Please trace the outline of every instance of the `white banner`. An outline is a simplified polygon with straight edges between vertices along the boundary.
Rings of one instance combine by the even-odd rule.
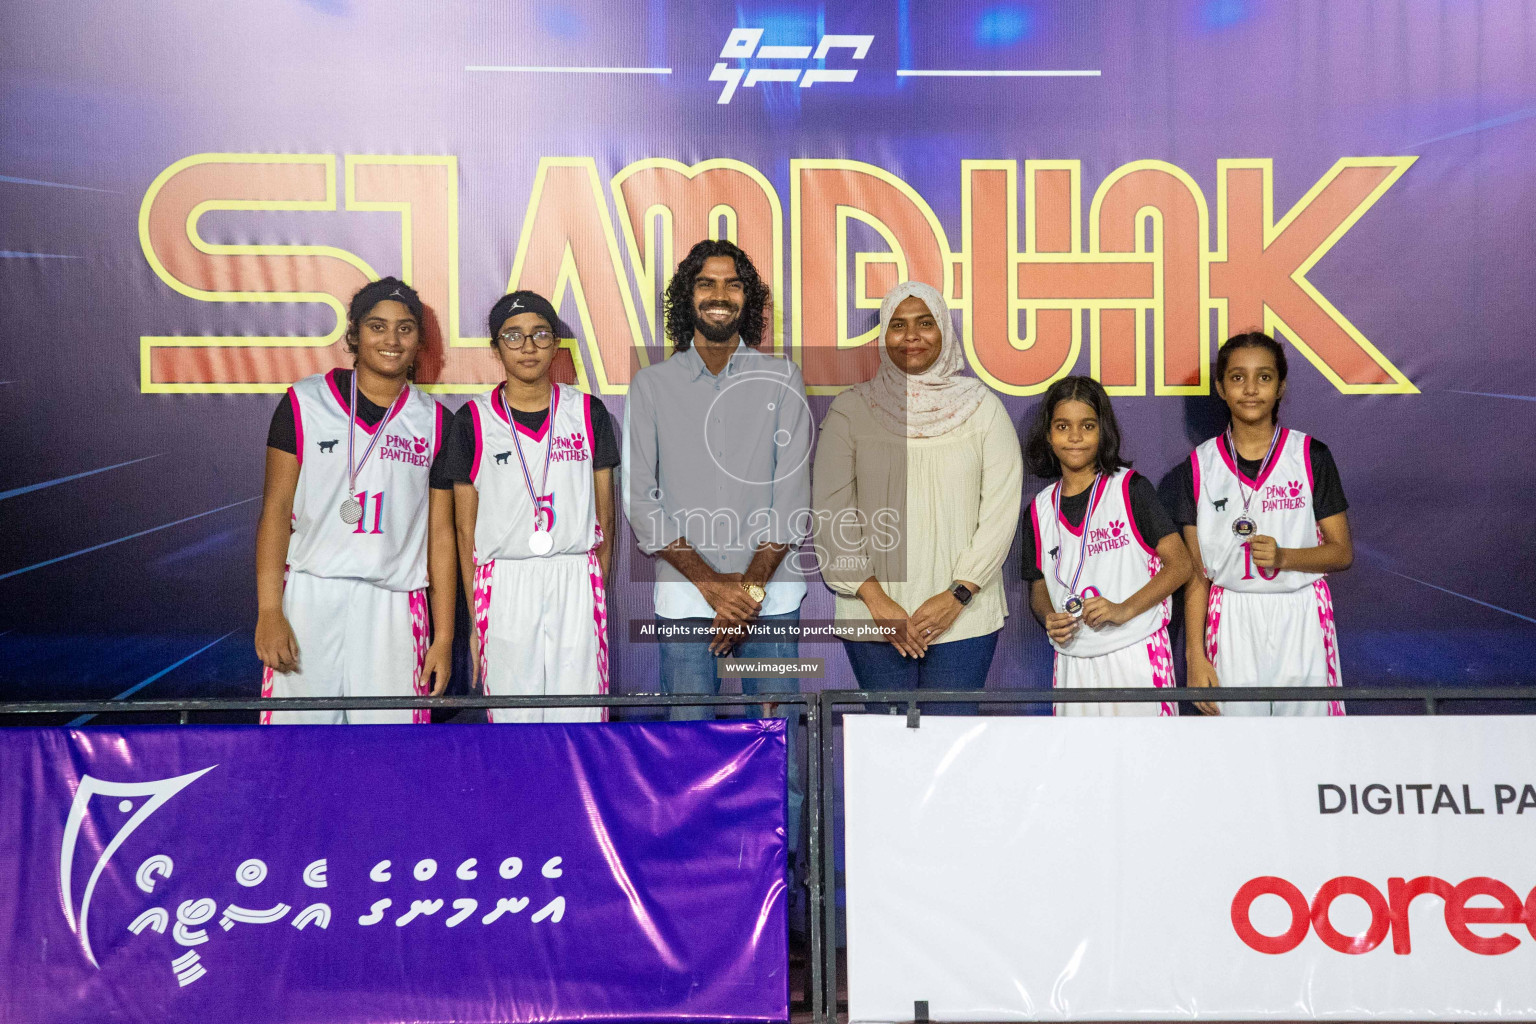
[[[845,763],[849,995],[852,1021],[911,1021],[922,1002],[934,1021],[1167,1019],[1536,1019],[1536,717],[1241,719],[924,718],[915,730],[901,716],[848,716]]]

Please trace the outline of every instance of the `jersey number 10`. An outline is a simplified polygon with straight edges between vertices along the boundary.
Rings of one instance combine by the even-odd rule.
[[[1250,542],[1243,542],[1241,546],[1244,552],[1245,570],[1243,579],[1249,580],[1254,578],[1254,571],[1257,570],[1258,575],[1265,580],[1274,580],[1279,574],[1280,570],[1268,570],[1261,566],[1255,565],[1252,558]]]

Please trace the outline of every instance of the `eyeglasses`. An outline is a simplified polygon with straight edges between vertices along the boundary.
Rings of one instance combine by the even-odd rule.
[[[524,347],[524,341],[530,338],[538,349],[549,349],[556,343],[555,333],[548,329],[540,329],[528,334],[514,330],[504,331],[497,336],[499,342],[513,349],[520,349]]]

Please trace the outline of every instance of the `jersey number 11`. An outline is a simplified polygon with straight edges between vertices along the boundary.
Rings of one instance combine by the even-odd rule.
[[[364,491],[353,496],[364,510],[353,531],[356,534],[382,534],[382,512],[384,496],[384,492],[371,493]],[[372,530],[367,529],[369,513],[370,498],[372,502]]]

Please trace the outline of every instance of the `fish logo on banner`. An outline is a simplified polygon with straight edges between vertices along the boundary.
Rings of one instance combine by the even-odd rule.
[[[64,915],[88,962],[101,969],[89,935],[90,908],[98,883],[112,859],[135,831],[168,801],[217,765],[162,780],[124,783],[83,776],[72,803],[62,837],[59,866]],[[232,901],[200,895],[143,908],[125,927],[135,937],[150,932],[174,942],[169,966],[179,988],[189,985],[209,974],[198,948],[238,925],[265,926],[286,920],[300,932],[312,925],[327,931],[335,916],[329,903],[307,897],[288,902],[268,897],[251,908]],[[446,902],[443,898],[412,899],[400,915],[387,914],[396,901],[386,896],[375,900],[355,918],[357,927],[368,928],[391,919],[396,929],[442,913]],[[174,858],[163,851],[144,857],[133,874],[135,888],[150,896],[161,896],[177,867]],[[77,908],[73,885],[82,832],[89,815],[102,838],[111,837],[92,866]],[[531,904],[529,895],[493,895],[485,901],[490,909],[478,918],[482,927],[522,912]],[[243,888],[254,890],[269,879],[268,863],[257,857],[247,857],[234,870],[234,881]],[[452,900],[442,922],[447,929],[459,926],[478,912],[482,900],[463,895]],[[329,887],[327,858],[318,858],[305,865],[297,877],[308,890],[323,890]],[[114,831],[91,814],[93,798],[116,799],[115,813],[132,815]],[[559,923],[565,916],[566,898],[557,894],[529,917],[530,923]],[[411,866],[408,876],[418,883],[431,881],[438,873],[438,861],[426,856]],[[505,880],[517,879],[525,866],[521,857],[507,856],[497,863],[493,876]],[[452,873],[459,882],[474,882],[480,875],[477,857],[460,862]],[[367,874],[373,884],[389,883],[395,875],[391,860],[376,862]],[[549,880],[562,878],[562,856],[545,858],[538,874]],[[289,917],[299,903],[306,905]]]
[[[101,780],[88,775],[82,777],[67,818],[61,846],[60,880],[66,918],[72,931],[77,935],[83,952],[93,966],[99,966],[91,946],[87,924],[91,900],[98,882],[110,859],[130,836],[157,810],[189,784],[218,765],[213,765],[199,771],[167,779],[134,783],[117,783]],[[93,796],[118,797],[117,811],[132,814],[107,844],[93,867],[81,898],[77,916],[73,897],[72,880],[74,861],[81,828]],[[163,856],[144,862],[136,876],[137,885],[145,892],[153,892],[155,873],[169,877],[173,866],[170,858]],[[147,797],[142,804],[135,804],[135,799]]]

